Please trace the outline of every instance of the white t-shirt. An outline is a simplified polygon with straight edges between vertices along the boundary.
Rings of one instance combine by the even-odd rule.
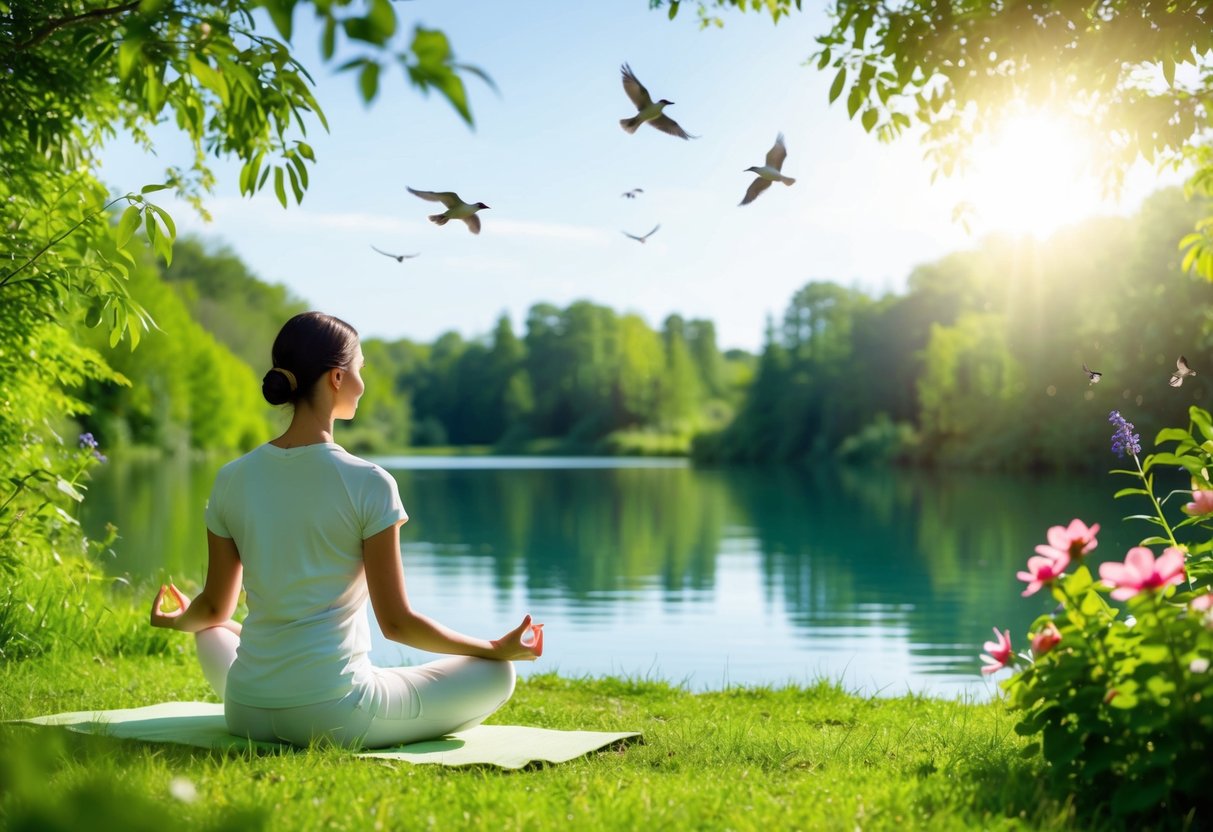
[[[345,696],[371,673],[366,581],[362,561],[362,541],[407,518],[395,480],[379,466],[353,456],[333,442],[284,449],[267,443],[222,467],[217,474],[205,515],[206,525],[213,534],[233,539],[241,559],[248,611],[234,665],[229,670],[225,699],[253,707],[280,708],[313,704]]]

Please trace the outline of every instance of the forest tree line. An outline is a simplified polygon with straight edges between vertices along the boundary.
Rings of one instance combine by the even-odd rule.
[[[1148,439],[1162,425],[1182,421],[1188,403],[1207,403],[1206,356],[1213,333],[1213,285],[1182,275],[1174,239],[1209,207],[1171,190],[1154,194],[1134,217],[1092,218],[1043,240],[996,237],[913,270],[904,292],[876,296],[826,280],[812,280],[794,294],[781,317],[768,320],[762,354],[720,350],[712,321],[670,315],[655,329],[639,316],[587,301],[531,306],[520,333],[504,313],[491,332],[475,338],[450,331],[432,341],[365,339],[367,389],[357,417],[340,438],[353,451],[370,453],[439,446],[491,445],[500,450],[629,453],[686,453],[711,462],[812,462],[836,458],[995,468],[1067,468],[1104,466],[1107,413],[1119,408]],[[85,425],[113,444],[239,449],[266,439],[284,420],[259,398],[259,377],[268,367],[269,346],[283,320],[307,306],[285,289],[260,282],[231,251],[194,239],[178,241],[173,263],[167,268],[146,257],[132,275],[132,292],[160,324],[143,350],[107,349],[99,335],[93,345],[133,384],[97,383],[84,396],[95,408]],[[1176,389],[1166,384],[1180,353],[1199,373]],[[1081,371],[1084,363],[1104,374],[1096,385]]]
[[[1140,431],[1147,453],[1162,426],[1186,423],[1189,404],[1208,406],[1213,364],[1208,363],[1213,337],[1213,284],[1182,272],[1176,240],[1212,207],[1204,200],[1187,201],[1178,188],[1155,193],[1134,216],[1090,219],[1060,230],[1046,240],[990,236],[971,249],[916,268],[908,278],[907,291],[878,298],[829,282],[811,282],[795,294],[780,321],[770,321],[753,385],[735,420],[725,430],[697,438],[695,453],[703,460],[761,462],[828,458],[900,460],[922,464],[1005,469],[1110,468],[1108,413],[1118,409]],[[1185,355],[1198,374],[1176,389],[1168,384],[1178,356]],[[1103,376],[1094,384],[1083,370],[1083,363]]]

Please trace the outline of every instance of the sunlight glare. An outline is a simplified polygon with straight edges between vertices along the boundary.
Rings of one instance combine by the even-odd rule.
[[[1081,220],[1097,213],[1115,211],[1114,205],[1102,196],[1100,186],[1087,161],[1092,145],[1077,123],[1041,111],[1010,116],[991,134],[972,148],[970,166],[961,179],[975,218],[974,227],[985,232],[1024,233],[1039,237],[1047,235],[1061,226]]]

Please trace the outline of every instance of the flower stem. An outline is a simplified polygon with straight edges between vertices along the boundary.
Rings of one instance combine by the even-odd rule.
[[[1146,476],[1136,453],[1131,453],[1138,471],[1138,474],[1153,504],[1160,523],[1166,532],[1168,538],[1172,546],[1180,548],[1172,530],[1166,519],[1164,514],[1150,484],[1148,477]]]

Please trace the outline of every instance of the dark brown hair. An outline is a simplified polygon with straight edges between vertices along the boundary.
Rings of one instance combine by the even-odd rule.
[[[320,312],[311,311],[296,315],[286,322],[276,337],[272,349],[273,367],[289,371],[295,377],[296,387],[293,391],[287,375],[274,369],[267,372],[262,381],[262,392],[265,399],[272,405],[288,404],[310,399],[316,382],[331,369],[349,369],[356,358],[359,344],[358,333],[351,325],[340,319]]]

